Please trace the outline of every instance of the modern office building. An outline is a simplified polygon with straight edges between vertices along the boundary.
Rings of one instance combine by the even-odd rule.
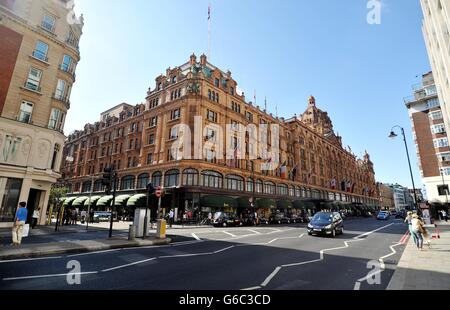
[[[403,210],[405,209],[410,210],[414,209],[414,201],[410,194],[410,193],[409,189],[398,184],[388,184],[388,185],[391,189],[393,193],[394,202],[395,210],[398,211]]]
[[[64,148],[64,157],[74,158],[73,162],[62,162],[63,180],[69,187],[70,196],[87,198],[92,189],[94,195],[104,195],[101,179],[103,169],[111,164],[115,166],[119,175],[118,189],[122,200],[143,192],[148,182],[166,189],[163,205],[179,211],[208,212],[218,209],[234,211],[238,208],[249,206],[251,200],[262,213],[280,205],[291,206],[293,202],[308,199],[374,204],[378,203],[373,165],[367,152],[362,160],[343,147],[341,138],[334,133],[332,123],[326,112],[317,108],[315,97],[310,97],[304,114],[287,119],[278,118],[250,102],[246,101],[245,94],[239,91],[230,71],[224,72],[207,61],[207,57],[203,54],[199,60],[193,54],[187,63],[172,69],[167,69],[166,74],[156,77],[154,88],[148,90],[145,104],[133,106],[123,103],[103,113],[99,122],[85,125],[83,130],[77,131],[69,136]],[[267,133],[258,131],[263,125],[269,125]],[[261,141],[268,141],[267,148],[261,148]],[[263,153],[275,147],[280,151]],[[265,166],[272,166],[273,170],[266,171]]]
[[[78,44],[82,32],[83,20],[75,18],[67,0],[44,1],[30,0],[0,0],[0,227],[11,225],[19,201],[28,201],[29,217],[35,208],[41,208],[40,224],[44,222],[51,185],[59,179],[62,151],[65,139],[63,132],[65,117],[70,107],[70,93],[75,80],[75,68],[80,59]]]
[[[444,122],[445,115],[442,109],[442,106],[437,93],[433,73],[430,72],[423,75],[422,83],[413,87],[414,95],[410,97],[405,98],[405,102],[412,124],[412,128],[421,177],[426,190],[429,201],[435,201],[446,202],[448,193],[448,186],[450,179],[450,150],[446,128]]]
[[[448,133],[450,129],[450,86],[449,82],[450,76],[450,9],[450,0],[421,0],[422,9],[424,18],[423,23],[423,32],[431,66],[433,71],[434,77],[443,115],[443,119]]]

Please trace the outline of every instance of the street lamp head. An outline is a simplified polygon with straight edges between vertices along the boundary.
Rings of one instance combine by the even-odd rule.
[[[397,135],[394,131],[391,131],[389,137],[389,138],[394,139],[398,136]]]

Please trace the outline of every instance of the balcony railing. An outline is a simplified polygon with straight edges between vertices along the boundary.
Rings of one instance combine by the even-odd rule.
[[[58,95],[60,94],[53,93],[53,99],[57,100],[65,104],[66,108],[69,109],[70,109],[70,101],[68,96]]]
[[[45,62],[48,62],[48,58],[46,57],[47,55],[41,51],[38,50],[34,50],[32,54],[33,57]]]

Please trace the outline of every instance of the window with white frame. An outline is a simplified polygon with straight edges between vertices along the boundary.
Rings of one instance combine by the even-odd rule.
[[[37,41],[35,48],[32,55],[36,58],[37,58],[43,61],[48,61],[47,56],[49,47],[48,44],[45,43],[41,41]]]
[[[435,112],[431,112],[428,114],[430,119],[433,120],[443,119],[442,111],[433,111]]]
[[[51,113],[48,126],[51,129],[62,131],[64,123],[65,114],[60,110],[55,108],[53,108],[51,112]]]
[[[438,138],[440,139],[435,139],[433,140],[434,146],[435,148],[442,147],[447,147],[449,146],[448,141],[448,139],[446,138]]]
[[[437,94],[437,90],[435,85],[431,85],[433,86],[426,87],[425,90],[426,95],[428,96],[432,95]]]
[[[216,132],[215,130],[211,128],[207,128],[206,131],[206,138],[210,141],[214,141],[212,142],[216,141]]]
[[[55,31],[54,30],[56,21],[55,17],[51,16],[47,14],[45,14],[43,19],[41,25],[43,28],[51,32]]]
[[[175,120],[180,118],[180,108],[177,109],[172,111],[171,112],[171,120]]]
[[[153,117],[150,119],[149,125],[151,129],[152,128],[153,128],[157,126],[157,116]]]
[[[437,98],[435,98],[427,100],[427,109],[429,109],[440,106],[439,101]]]
[[[170,132],[170,136],[169,139],[177,139],[178,137],[178,127],[176,126],[172,128],[171,128]]]
[[[40,91],[40,86],[39,88],[41,78],[42,76],[42,71],[38,69],[31,67],[29,73],[27,81],[25,87],[32,90],[39,91]]]
[[[432,125],[431,128],[433,134],[444,133],[445,133],[445,127],[443,123],[441,124]]]
[[[60,100],[64,99],[65,93],[66,82],[64,80],[58,79],[57,85],[55,93],[55,98]]]
[[[68,55],[64,55],[63,58],[63,60],[61,66],[61,70],[72,73],[73,71],[73,61],[72,57]]]
[[[29,123],[31,122],[33,107],[33,103],[26,101],[22,101],[19,112],[18,119],[19,121],[25,123]]]
[[[217,113],[213,111],[209,110],[207,110],[207,119],[212,122],[217,122]]]
[[[450,161],[450,152],[446,152],[444,153],[439,153],[438,156],[439,161],[443,162]]]

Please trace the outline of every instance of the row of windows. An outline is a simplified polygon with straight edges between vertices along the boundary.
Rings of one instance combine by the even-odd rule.
[[[155,99],[150,100],[150,109],[157,107],[159,104],[159,97],[157,98],[153,98]]]
[[[64,126],[65,117],[65,113],[60,110],[56,108],[52,108],[48,124],[48,128],[55,130],[62,131]],[[18,115],[18,121],[25,123],[31,123],[34,105],[34,103],[27,101],[22,101]]]
[[[55,16],[48,14],[44,14],[44,16],[41,22],[41,28],[49,32],[54,33],[55,33],[56,26],[56,22],[57,18]],[[75,35],[71,29],[66,39],[66,43],[67,43],[77,48],[78,48],[78,42],[79,40]]]
[[[216,91],[211,91],[209,88],[208,93],[208,99],[217,103],[219,103],[219,93],[214,92]]]

